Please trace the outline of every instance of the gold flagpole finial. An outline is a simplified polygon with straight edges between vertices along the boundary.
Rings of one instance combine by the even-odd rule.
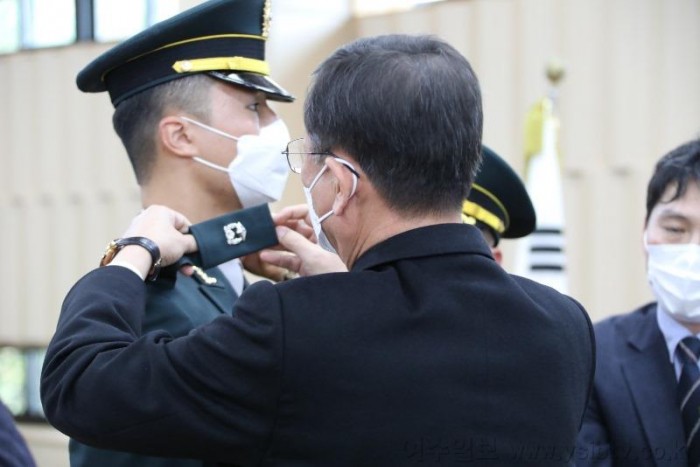
[[[565,74],[565,69],[564,65],[560,61],[556,59],[551,59],[547,65],[546,70],[546,75],[552,86],[557,86],[560,81],[564,78]]]

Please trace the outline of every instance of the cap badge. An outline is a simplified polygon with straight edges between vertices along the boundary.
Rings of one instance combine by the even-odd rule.
[[[270,30],[271,18],[271,4],[270,0],[265,0],[263,8],[262,27],[261,34],[263,38],[268,38]]]
[[[223,228],[228,246],[229,245],[237,245],[245,241],[247,234],[247,230],[244,225],[240,222],[235,222],[227,224]]]

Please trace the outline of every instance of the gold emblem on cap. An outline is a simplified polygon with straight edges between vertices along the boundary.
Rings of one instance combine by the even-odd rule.
[[[226,240],[228,245],[237,245],[245,241],[247,236],[247,230],[244,225],[240,222],[233,222],[224,226],[223,228]]]
[[[265,0],[263,8],[262,25],[262,30],[261,34],[263,38],[268,38],[270,29],[271,19],[271,0]]]
[[[191,62],[188,60],[183,60],[185,61],[181,61],[180,64],[182,71],[187,72],[191,71],[193,66]]]

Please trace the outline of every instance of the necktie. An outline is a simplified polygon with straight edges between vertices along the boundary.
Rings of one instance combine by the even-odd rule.
[[[678,388],[681,407],[681,413],[686,436],[686,440],[689,465],[694,466],[700,465],[700,373],[698,367],[698,357],[700,353],[700,340],[695,337],[686,337],[679,343],[676,353],[682,365]]]

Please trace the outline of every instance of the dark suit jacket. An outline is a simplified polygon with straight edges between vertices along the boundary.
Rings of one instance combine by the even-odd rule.
[[[205,324],[222,315],[231,313],[236,294],[217,267],[204,272],[209,276],[216,279],[216,283],[209,284],[198,274],[188,277],[178,272],[176,266],[163,271],[157,280],[146,284],[146,303],[142,326],[143,333],[162,329],[174,337],[184,336],[196,327]],[[202,460],[161,458],[95,448],[75,441],[71,439],[69,443],[70,462],[72,467],[202,467]]]
[[[683,428],[676,391],[676,379],[664,338],[658,327],[656,316],[656,303],[651,303],[629,314],[613,317],[596,324],[597,357],[594,389],[579,436],[576,457],[578,466],[615,466],[619,467],[672,466],[687,466]]]
[[[30,453],[24,440],[16,427],[12,416],[8,409],[0,401],[0,467],[34,467],[35,463]]]
[[[478,230],[468,225],[448,224],[411,230],[378,244],[361,256],[350,272],[306,277],[274,285],[266,282],[255,283],[237,300],[233,317],[222,317],[174,341],[164,332],[141,335],[139,316],[144,307],[145,287],[131,271],[116,267],[98,269],[81,278],[66,298],[56,333],[49,347],[42,375],[42,398],[49,421],[66,434],[107,447],[231,462],[241,465],[348,466],[458,465],[470,461],[480,465],[568,465],[592,382],[594,355],[592,327],[582,306],[570,298],[537,283],[507,274],[494,261]]]

